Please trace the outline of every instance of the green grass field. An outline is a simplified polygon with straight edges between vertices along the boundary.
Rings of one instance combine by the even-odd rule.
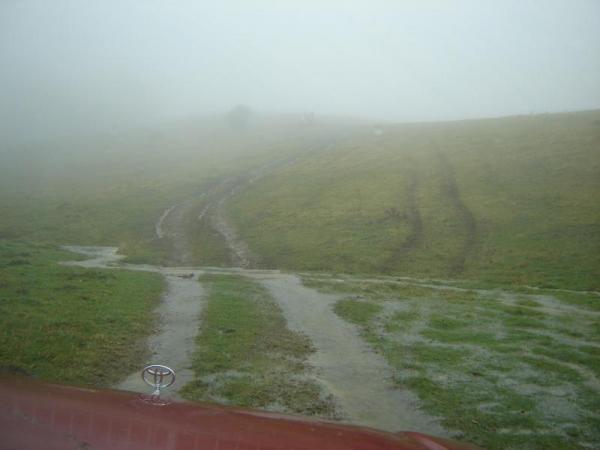
[[[190,400],[202,400],[258,408],[274,408],[279,411],[285,411],[332,418],[335,414],[333,402],[322,395],[320,387],[307,376],[309,369],[306,363],[307,356],[314,350],[310,341],[303,335],[289,330],[278,306],[264,287],[251,279],[232,275],[203,275],[200,280],[208,290],[200,333],[197,339],[197,348],[193,363],[196,380],[183,387],[182,394]]]
[[[157,274],[122,271],[85,269],[58,265],[58,261],[78,259],[71,253],[55,250],[52,246],[38,245],[0,240],[0,370],[30,375],[45,379],[67,383],[109,386],[121,379],[125,375],[137,369],[147,355],[144,339],[152,332],[153,310],[163,290],[163,279]]]
[[[190,265],[229,265],[232,257],[221,235],[197,216],[208,203],[217,203],[233,186],[222,181],[243,178],[276,160],[293,161],[244,186],[225,203],[226,211],[261,267],[305,272],[305,283],[321,290],[346,294],[335,308],[395,370],[397,387],[415,390],[427,410],[465,440],[491,448],[590,448],[600,440],[597,410],[600,374],[598,354],[600,301],[597,294],[559,290],[600,290],[600,164],[600,111],[447,123],[387,125],[382,136],[375,136],[364,122],[341,126],[325,123],[309,129],[272,124],[240,136],[216,127],[190,127],[38,150],[19,156],[0,154],[0,363],[3,370],[33,374],[46,379],[106,386],[144,362],[143,339],[152,329],[154,307],[163,287],[159,275],[66,267],[56,263],[74,256],[56,249],[59,244],[117,245],[131,263],[176,264],[176,245],[156,237],[155,223],[167,207],[187,202],[191,205],[179,224],[192,256]],[[289,331],[276,303],[260,284],[240,276],[208,275],[199,280],[208,291],[193,366],[197,378],[182,390],[187,398],[331,417],[336,415],[331,398],[324,397],[305,363],[314,348],[304,335]]]
[[[399,274],[443,278],[462,278],[507,285],[530,285],[579,289],[600,289],[600,203],[594,200],[600,191],[600,112],[591,112],[442,123],[387,126],[384,136],[372,136],[366,129],[362,136],[339,142],[334,148],[313,156],[258,182],[230,201],[229,212],[250,248],[262,257],[261,266],[300,270]]]
[[[478,444],[488,449],[581,449],[593,447],[600,439],[597,406],[600,401],[600,331],[599,324],[600,304],[595,294],[550,294],[546,292],[527,294],[503,291],[438,288],[392,281],[366,282],[347,278],[344,284],[327,277],[314,278],[306,277],[305,284],[326,291],[346,294],[335,306],[336,313],[356,326],[373,349],[383,355],[395,372],[395,381],[400,389],[409,388],[417,393],[427,411],[441,417],[445,426],[461,434],[461,439]]]

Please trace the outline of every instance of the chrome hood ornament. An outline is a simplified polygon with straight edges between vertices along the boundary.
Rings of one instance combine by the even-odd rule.
[[[174,371],[169,367],[162,365],[149,365],[144,368],[141,373],[141,376],[144,382],[155,389],[149,396],[154,402],[160,402],[161,389],[169,387],[175,382],[176,376]]]

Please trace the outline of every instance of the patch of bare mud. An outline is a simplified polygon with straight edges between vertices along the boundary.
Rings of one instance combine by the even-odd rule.
[[[249,249],[245,242],[240,239],[239,238],[235,229],[225,214],[224,202],[229,197],[223,197],[217,202],[217,206],[211,216],[211,223],[213,227],[223,238],[230,251],[233,266],[245,268],[249,267],[251,263],[251,258]],[[234,190],[231,191],[230,196],[234,194]]]
[[[162,239],[168,239],[171,244],[171,249],[169,253],[169,260],[172,264],[185,265],[193,263],[193,256],[192,245],[188,237],[186,230],[186,218],[195,211],[197,197],[177,204],[172,206],[166,210],[156,224],[157,236]]]

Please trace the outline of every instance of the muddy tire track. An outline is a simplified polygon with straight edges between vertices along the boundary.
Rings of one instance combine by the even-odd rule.
[[[416,196],[419,186],[419,173],[415,170],[410,172],[410,179],[407,192],[407,201],[406,216],[410,229],[410,233],[400,246],[395,249],[391,257],[382,265],[382,272],[390,272],[402,262],[406,255],[418,248],[422,241],[423,237],[423,225],[421,215],[417,203]]]
[[[200,215],[209,219],[212,228],[220,234],[229,250],[231,262],[234,267],[249,268],[257,266],[260,260],[259,256],[252,252],[246,242],[241,239],[235,227],[232,223],[226,212],[226,202],[252,184],[273,173],[291,166],[295,164],[299,161],[300,157],[293,157],[280,160],[272,161],[262,166],[245,176],[233,179],[230,183],[223,186],[222,192],[213,202],[205,214]]]
[[[451,259],[449,265],[449,276],[455,276],[464,272],[466,260],[474,249],[478,240],[478,230],[476,221],[472,212],[461,199],[456,180],[453,168],[449,162],[446,155],[440,151],[437,151],[437,156],[440,164],[443,180],[442,192],[446,196],[457,213],[464,228],[465,235],[463,243],[460,249]]]
[[[233,231],[228,234],[229,230],[219,219],[218,207],[228,191],[232,189],[239,180],[235,178],[227,177],[216,182],[206,191],[178,203],[166,209],[155,225],[157,238],[162,239],[168,249],[168,263],[172,266],[191,265],[195,263],[194,244],[189,228],[192,222],[201,223],[218,232],[224,239],[225,243],[231,252]],[[232,251],[228,264],[240,265]],[[230,238],[229,242],[226,237]]]
[[[180,276],[164,274],[167,284],[167,289],[161,300],[160,306],[154,311],[160,318],[158,332],[150,337],[147,342],[152,355],[146,364],[161,364],[166,365],[174,370],[177,376],[177,384],[174,389],[165,391],[165,397],[179,399],[178,390],[194,379],[194,374],[191,367],[196,337],[199,331],[200,323],[199,318],[203,303],[203,292],[200,284],[195,277],[184,278]],[[135,371],[115,387],[119,389],[143,393],[148,393],[149,388],[141,379],[139,371]]]
[[[374,427],[393,432],[404,430],[414,430],[446,437],[448,432],[439,424],[438,419],[427,414],[419,408],[420,402],[417,396],[405,389],[398,389],[393,383],[394,373],[383,357],[374,352],[370,347],[359,335],[356,327],[340,318],[333,310],[334,305],[341,297],[337,295],[324,294],[303,285],[298,276],[286,274],[253,275],[261,280],[278,302],[291,329],[306,334],[315,346],[316,351],[308,360],[316,370],[315,380],[328,392],[332,394],[344,419],[350,423]]]
[[[222,184],[220,192],[209,206],[205,214],[201,215],[208,221],[210,227],[216,231],[222,238],[229,251],[230,262],[233,267],[248,268],[252,266],[258,258],[251,253],[246,243],[240,239],[236,230],[226,213],[225,209],[225,205],[227,201],[241,191],[252,182],[252,174],[244,177],[238,177]]]
[[[177,391],[193,379],[194,375],[191,366],[191,360],[195,345],[195,340],[200,328],[200,315],[204,302],[204,294],[201,286],[197,279],[198,272],[187,269],[172,269],[155,266],[130,264],[116,265],[124,256],[118,254],[116,247],[93,247],[65,246],[67,250],[87,256],[88,260],[68,262],[63,264],[82,267],[120,270],[121,269],[160,273],[165,279],[167,288],[154,312],[158,319],[157,329],[145,341],[151,353],[144,365],[153,364],[163,364],[173,369],[177,376],[177,384],[171,389],[165,390],[163,397],[182,400]],[[119,389],[148,394],[152,389],[141,380],[140,372],[143,367],[130,374],[114,387]]]
[[[164,222],[171,212],[177,205],[173,205],[165,210],[155,225],[155,231],[156,237],[157,239],[161,239],[165,237],[166,233],[163,227]]]
[[[316,143],[312,149],[299,156],[294,156],[273,160],[243,176],[229,176],[218,181],[207,191],[167,208],[157,222],[155,226],[157,238],[167,238],[170,244],[169,261],[171,265],[192,265],[194,261],[193,242],[188,233],[190,220],[194,220],[205,224],[220,235],[226,248],[229,252],[229,264],[234,267],[249,268],[258,266],[260,259],[240,237],[235,227],[226,212],[226,204],[228,200],[241,192],[255,182],[268,175],[296,164],[301,158],[305,158],[318,151],[326,151],[334,145],[329,141]],[[199,206],[199,197],[203,197],[207,200]]]
[[[189,225],[191,221],[204,224],[221,236],[224,245],[229,251],[229,264],[235,267],[247,268],[255,265],[259,258],[251,252],[246,243],[240,239],[236,230],[227,216],[225,209],[225,205],[228,200],[254,182],[276,170],[283,168],[295,163],[297,159],[270,162],[244,176],[229,176],[218,181],[207,191],[176,204],[166,209],[155,225],[157,239],[167,239],[169,243],[169,263],[174,266],[181,265],[192,265],[194,261],[193,241],[189,235]],[[206,202],[200,203],[201,198],[205,198]]]
[[[157,236],[164,241],[168,242],[168,261],[170,265],[188,265],[193,263],[193,259],[192,244],[189,239],[186,229],[186,221],[189,216],[195,209],[195,203],[197,199],[190,199],[169,207],[163,214],[156,225]]]

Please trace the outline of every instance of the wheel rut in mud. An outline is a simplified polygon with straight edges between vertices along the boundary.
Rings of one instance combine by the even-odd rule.
[[[336,399],[343,417],[351,423],[375,427],[389,431],[416,430],[438,435],[446,435],[445,431],[434,419],[420,410],[418,398],[408,391],[398,389],[393,386],[393,372],[381,356],[373,352],[358,334],[356,328],[336,315],[332,308],[340,296],[324,294],[304,286],[297,276],[280,274],[276,276],[259,277],[279,303],[291,329],[304,333],[308,336],[316,347],[316,351],[310,359],[310,363],[317,369],[316,380]]]
[[[167,274],[165,278],[167,282],[167,288],[159,306],[155,311],[159,318],[157,334],[152,335],[148,340],[148,346],[152,354],[151,360],[147,363],[167,365],[175,371],[177,378],[177,387],[173,392],[165,391],[173,398],[180,398],[177,394],[178,389],[194,379],[194,375],[190,367],[192,354],[195,347],[195,340],[199,330],[199,318],[202,306],[203,291],[200,284],[196,281],[196,277],[184,278],[177,275]],[[138,392],[148,392],[149,388],[141,379],[139,370],[130,375],[116,386],[120,389]]]
[[[186,231],[186,218],[194,211],[197,198],[178,203],[166,209],[159,219],[155,226],[156,230],[156,235],[158,239],[166,239],[170,244],[168,259],[172,264],[183,265],[188,265],[193,263],[192,244]]]
[[[392,255],[382,266],[383,273],[389,272],[401,265],[403,260],[407,254],[418,248],[422,241],[423,237],[423,225],[421,215],[417,203],[416,196],[419,185],[419,175],[416,171],[412,171],[410,175],[410,179],[407,192],[407,203],[406,218],[410,227],[410,232],[406,239],[395,250]]]
[[[326,151],[334,145],[335,140],[328,139],[313,144],[312,149],[300,156],[289,156],[271,161],[243,175],[225,177],[213,184],[207,191],[167,208],[159,218],[155,225],[156,239],[165,239],[170,243],[169,264],[173,266],[184,265],[192,265],[198,261],[194,256],[194,243],[188,234],[191,221],[208,227],[219,235],[228,255],[227,266],[246,268],[256,267],[261,257],[253,253],[239,235],[226,212],[226,203],[232,197],[240,193],[250,185],[275,172],[296,164],[299,160],[319,151]]]
[[[451,258],[449,269],[449,276],[455,276],[464,272],[467,258],[474,249],[478,240],[478,227],[474,216],[472,212],[463,201],[459,192],[453,168],[449,162],[446,155],[439,151],[437,153],[444,181],[443,192],[457,212],[463,226],[465,235],[462,245],[458,252]]]

